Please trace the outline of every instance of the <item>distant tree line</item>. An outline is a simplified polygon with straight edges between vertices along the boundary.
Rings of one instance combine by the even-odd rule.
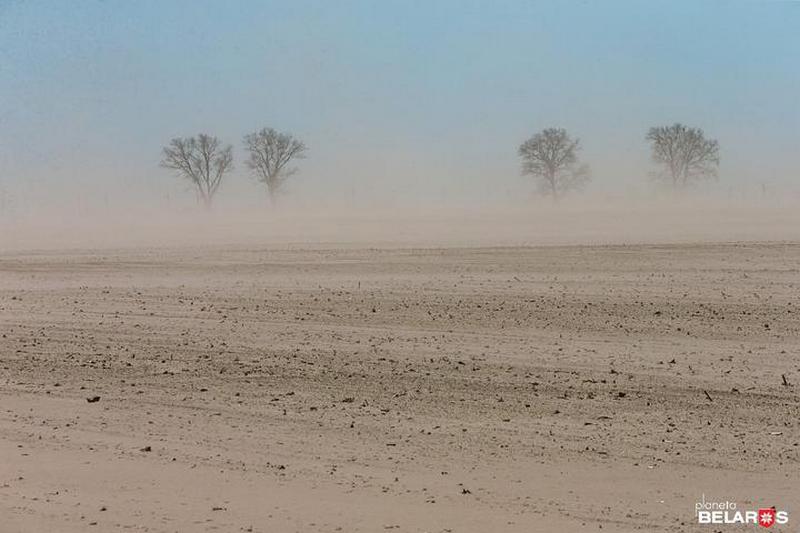
[[[653,127],[647,133],[646,140],[650,142],[652,159],[658,168],[653,177],[671,184],[674,189],[684,189],[694,182],[704,178],[716,177],[719,164],[719,143],[715,140],[706,138],[702,130],[677,123],[670,126]],[[537,182],[540,192],[556,201],[568,192],[582,189],[588,182],[591,175],[590,166],[580,163],[578,155],[581,147],[578,139],[570,137],[564,129],[548,128],[532,136],[519,147],[518,152],[522,162],[522,173],[533,177]]]
[[[198,199],[206,208],[210,208],[225,174],[233,170],[233,147],[222,143],[217,137],[202,133],[195,137],[175,138],[162,150],[161,166],[172,170],[179,176],[189,181],[194,188]],[[286,180],[298,170],[290,165],[293,161],[304,158],[307,149],[304,143],[288,133],[279,132],[271,128],[265,128],[244,136],[243,143],[249,158],[244,162],[257,180],[265,184],[271,201],[273,205]]]
[[[581,148],[579,139],[571,137],[564,128],[547,128],[524,141],[518,150],[523,174],[535,178],[540,193],[556,201],[569,192],[582,189],[591,179],[590,165],[581,162],[579,156]],[[716,177],[719,164],[719,142],[706,138],[702,130],[677,123],[672,125],[650,128],[645,138],[650,143],[652,160],[658,168],[653,177],[670,184],[676,190],[683,189],[703,178]],[[193,185],[199,202],[209,209],[225,175],[233,169],[233,147],[222,143],[217,137],[202,133],[194,137],[172,139],[162,152],[161,166],[170,169]],[[274,206],[286,182],[297,170],[292,163],[305,157],[308,147],[290,133],[279,132],[271,128],[264,128],[244,136],[243,143],[247,156],[245,164],[256,180],[265,184],[271,202]]]

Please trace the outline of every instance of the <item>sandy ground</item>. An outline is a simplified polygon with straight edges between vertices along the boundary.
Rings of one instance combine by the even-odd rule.
[[[800,245],[702,245],[440,249],[214,248],[0,255],[0,528],[2,532],[164,531],[348,532],[727,531],[754,529],[697,525],[693,506],[699,499],[736,501],[742,509],[773,506],[790,511],[789,531],[800,525]]]

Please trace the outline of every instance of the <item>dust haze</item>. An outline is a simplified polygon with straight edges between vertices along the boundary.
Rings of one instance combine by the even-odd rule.
[[[106,190],[105,199],[72,203],[51,199],[32,206],[16,206],[0,218],[3,251],[17,250],[186,246],[261,246],[319,244],[414,246],[527,246],[561,244],[608,244],[785,241],[800,239],[800,193],[790,188],[765,191],[756,185],[737,193],[723,188],[677,194],[654,187],[642,194],[587,192],[554,203],[537,195],[532,187],[518,186],[520,194],[516,198],[494,195],[482,200],[466,197],[451,199],[444,193],[425,190],[405,191],[404,198],[393,198],[391,191],[376,191],[374,185],[368,195],[297,198],[288,193],[272,207],[263,191],[254,187],[253,200],[225,199],[225,189],[211,211],[195,204],[191,191],[179,191],[170,199],[140,195],[129,202],[122,191]]]
[[[150,532],[353,533],[719,532],[745,528],[795,532],[800,515],[800,173],[796,152],[800,139],[800,4],[787,2],[505,2],[218,1],[0,2],[0,529],[4,533]]]

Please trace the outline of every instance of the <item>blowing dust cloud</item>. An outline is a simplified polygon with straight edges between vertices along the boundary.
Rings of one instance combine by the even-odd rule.
[[[292,533],[369,532],[508,533],[656,531],[710,533],[738,526],[795,532],[800,518],[800,208],[800,36],[800,2],[471,1],[94,0],[78,2],[0,0],[0,530],[11,533],[115,531]]]

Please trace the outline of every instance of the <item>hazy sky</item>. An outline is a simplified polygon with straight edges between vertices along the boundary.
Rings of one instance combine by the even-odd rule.
[[[241,161],[241,135],[264,125],[294,132],[310,146],[309,158],[302,162],[292,195],[319,195],[339,191],[357,195],[371,191],[408,198],[515,194],[529,189],[520,175],[516,148],[527,136],[547,126],[563,126],[583,140],[585,158],[594,168],[594,189],[614,190],[644,183],[649,161],[644,136],[649,125],[681,121],[702,127],[722,143],[722,181],[736,183],[751,179],[788,183],[799,179],[797,155],[800,141],[800,3],[757,2],[654,2],[284,1],[0,1],[0,185],[21,197],[63,193],[67,186],[84,194],[139,194],[150,187],[182,195],[182,186],[158,165],[160,148],[170,137],[208,131],[233,144]],[[240,163],[220,196],[247,197],[257,190]]]

